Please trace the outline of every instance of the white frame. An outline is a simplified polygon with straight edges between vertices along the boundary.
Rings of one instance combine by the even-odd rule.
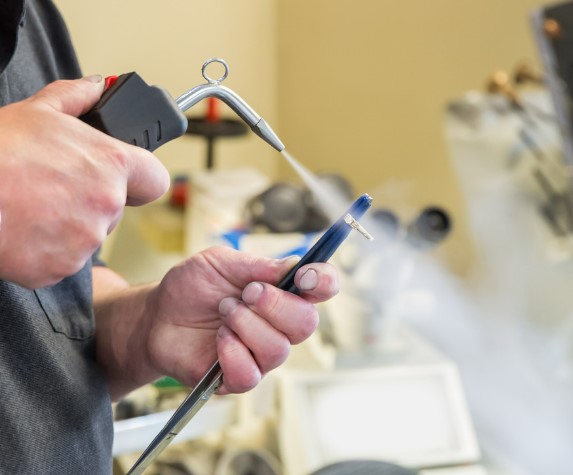
[[[426,468],[458,464],[477,463],[480,458],[480,452],[466,403],[457,369],[450,363],[425,365],[409,365],[337,370],[332,372],[312,372],[285,370],[279,380],[280,411],[279,432],[279,441],[282,459],[286,475],[305,475],[326,465],[338,461],[324,454],[317,436],[317,428],[313,426],[311,395],[313,388],[327,384],[345,384],[358,385],[378,381],[385,385],[393,382],[398,378],[434,378],[443,389],[443,393],[450,416],[450,422],[455,433],[455,444],[445,450],[423,451],[419,453],[397,454],[388,453],[378,454],[371,453],[369,459],[396,463],[411,468]],[[361,401],[349,401],[340,411],[350,411]],[[359,458],[365,458],[362,453]]]

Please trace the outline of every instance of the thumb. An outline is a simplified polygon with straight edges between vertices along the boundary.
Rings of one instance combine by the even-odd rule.
[[[75,80],[61,80],[53,82],[42,89],[29,99],[41,102],[54,109],[59,112],[77,117],[89,111],[95,105],[102,95],[104,88],[104,78],[100,75],[94,75]]]

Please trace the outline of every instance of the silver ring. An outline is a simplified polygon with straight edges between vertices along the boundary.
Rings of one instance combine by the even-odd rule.
[[[203,64],[202,71],[203,76],[209,83],[213,84],[217,84],[224,81],[227,77],[229,72],[229,68],[227,64],[224,60],[217,58],[213,58],[208,60]],[[219,79],[214,79],[208,76],[206,72],[206,68],[212,63],[215,62],[222,64],[225,70],[223,75]]]

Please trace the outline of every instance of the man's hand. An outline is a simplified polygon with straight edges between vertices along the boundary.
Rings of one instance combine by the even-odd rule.
[[[95,105],[103,90],[103,79],[98,76],[72,81],[58,81],[49,85],[27,100],[0,108],[0,279],[8,280],[29,288],[36,288],[52,284],[80,270],[119,220],[125,205],[137,205],[149,202],[161,196],[169,187],[169,176],[162,164],[149,152],[113,139],[76,119]]]
[[[224,392],[244,392],[254,387],[265,374],[285,361],[293,344],[300,343],[311,335],[318,323],[318,315],[314,304],[331,298],[338,292],[338,276],[331,264],[310,264],[299,269],[294,282],[301,291],[300,297],[274,287],[296,262],[257,257],[222,247],[214,247],[198,254],[168,272],[159,285],[125,293],[124,299],[108,294],[103,305],[95,305],[98,322],[98,359],[106,371],[112,394],[116,398],[136,387],[164,375],[169,375],[188,385],[195,385],[210,366],[218,359],[224,372]]]

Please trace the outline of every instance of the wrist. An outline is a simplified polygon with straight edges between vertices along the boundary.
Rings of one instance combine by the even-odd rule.
[[[154,290],[155,285],[144,286],[124,289],[114,292],[108,292],[101,298],[94,297],[94,309],[96,318],[97,360],[105,374],[112,397],[116,399],[136,388],[158,379],[161,375],[154,367],[149,350],[149,340],[155,308]]]

